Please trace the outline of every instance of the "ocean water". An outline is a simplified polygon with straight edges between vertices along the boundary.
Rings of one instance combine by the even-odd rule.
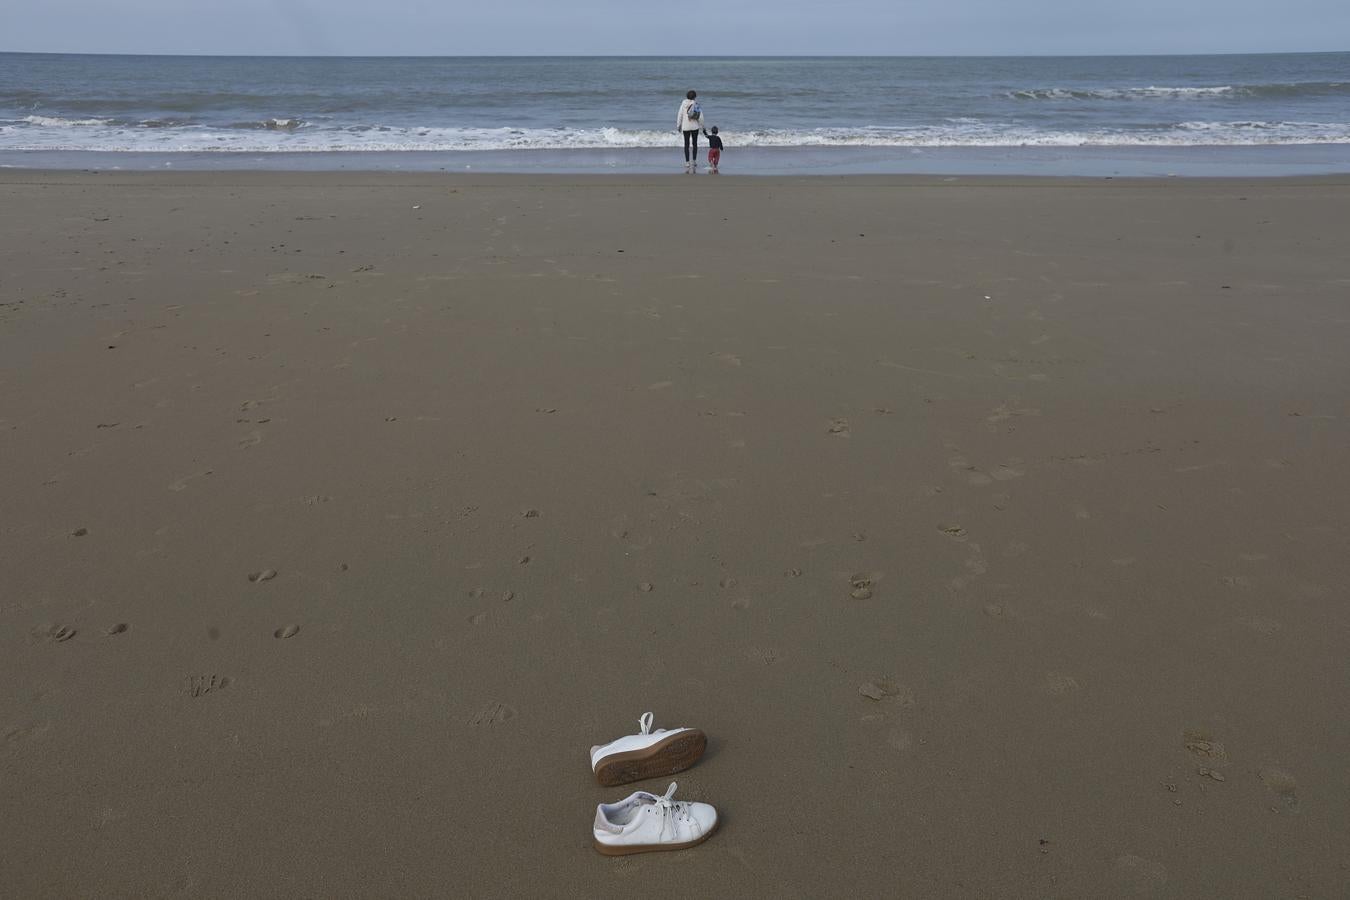
[[[0,54],[0,165],[449,168],[660,170],[678,155],[674,114],[686,90],[698,89],[708,125],[719,124],[726,138],[728,169],[747,171],[915,171],[948,161],[950,167],[1077,171],[1136,158],[1188,171],[1221,173],[1225,166],[1246,159],[1282,170],[1350,171],[1350,53],[1210,56],[933,58],[266,58]]]

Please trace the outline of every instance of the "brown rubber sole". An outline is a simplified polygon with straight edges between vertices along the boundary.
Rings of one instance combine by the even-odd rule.
[[[621,856],[640,853],[687,849],[698,845],[709,839],[718,829],[721,821],[719,817],[708,832],[691,841],[676,843],[641,845],[626,845],[616,846],[604,844],[597,840],[594,844],[597,851],[603,855],[610,856]]]
[[[670,736],[645,749],[614,754],[603,759],[595,770],[596,778],[601,785],[611,787],[642,780],[670,775],[687,769],[696,763],[706,750],[707,736],[699,729],[689,729]]]

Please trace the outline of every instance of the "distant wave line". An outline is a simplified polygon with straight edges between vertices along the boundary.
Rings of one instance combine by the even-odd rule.
[[[1184,99],[1263,97],[1328,96],[1350,95],[1350,82],[1332,82],[1321,81],[1280,83],[1202,86],[1161,86],[1102,88],[1034,88],[1010,90],[999,95],[1013,100],[1134,100],[1171,98]]]

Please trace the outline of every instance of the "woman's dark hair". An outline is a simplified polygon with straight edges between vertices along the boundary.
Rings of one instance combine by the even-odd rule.
[[[696,99],[697,94],[695,90],[689,90],[686,95],[687,99],[692,100]]]

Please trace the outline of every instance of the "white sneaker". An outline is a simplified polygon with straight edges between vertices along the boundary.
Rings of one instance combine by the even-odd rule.
[[[614,786],[644,779],[668,775],[685,770],[695,764],[705,751],[707,739],[701,730],[683,727],[668,730],[664,729],[651,730],[654,715],[648,711],[639,718],[640,733],[619,738],[607,744],[592,747],[590,753],[592,769],[601,785]]]
[[[617,803],[598,805],[593,830],[594,843],[597,850],[604,855],[614,856],[645,852],[683,849],[694,846],[708,839],[717,828],[718,816],[715,807],[704,803],[672,800],[677,784],[672,782],[664,796],[658,796],[642,790]]]

